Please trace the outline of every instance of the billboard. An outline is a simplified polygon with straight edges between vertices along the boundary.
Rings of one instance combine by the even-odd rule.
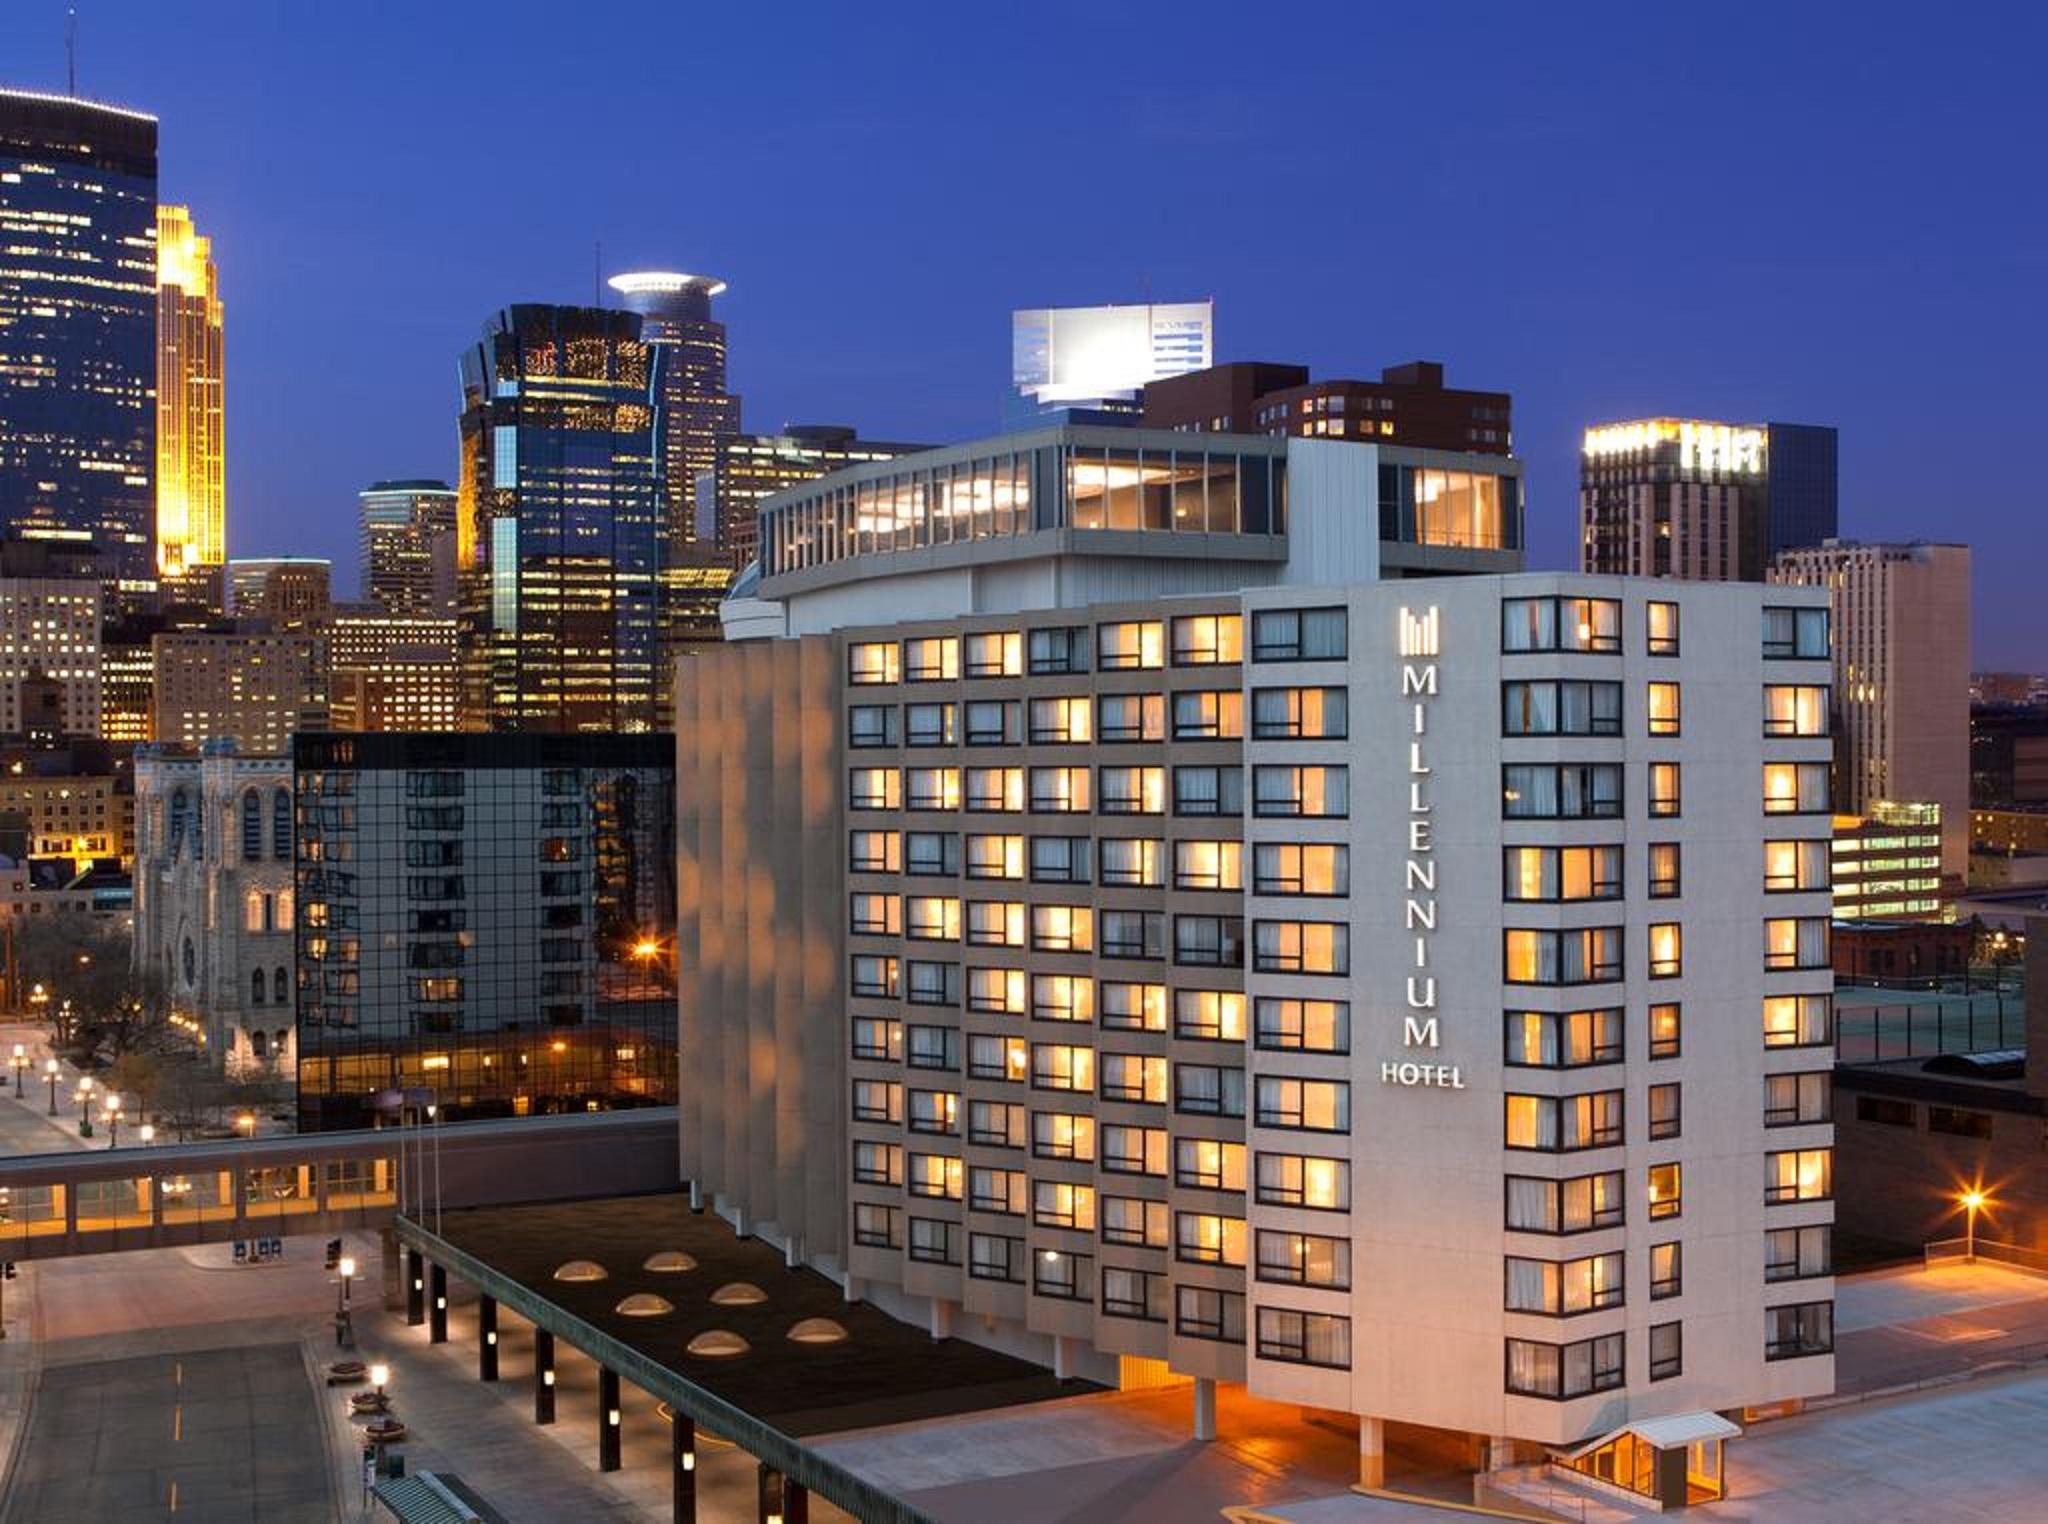
[[[1205,368],[1213,363],[1213,302],[1111,305],[1094,307],[1021,309],[1013,312],[1013,382],[1018,391],[1044,405],[1083,403],[1111,397],[1128,397],[1151,381]]]

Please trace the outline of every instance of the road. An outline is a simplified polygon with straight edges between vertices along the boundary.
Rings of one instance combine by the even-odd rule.
[[[325,1325],[334,1297],[315,1241],[295,1238],[282,1265],[234,1268],[227,1245],[87,1257],[34,1266],[42,1367],[4,1517],[7,1524],[159,1520],[178,1513],[205,1520],[329,1524],[334,1497],[316,1390],[303,1353],[303,1334]]]

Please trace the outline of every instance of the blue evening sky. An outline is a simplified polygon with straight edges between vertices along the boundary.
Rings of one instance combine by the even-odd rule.
[[[457,355],[492,309],[513,300],[588,300],[597,239],[609,269],[658,266],[717,273],[748,427],[835,420],[883,437],[953,440],[996,430],[1013,305],[1214,297],[1220,358],[1304,361],[1321,374],[1365,374],[1410,357],[1443,359],[1453,383],[1511,390],[1531,487],[1532,566],[1572,564],[1578,430],[1585,421],[1658,412],[1830,422],[1842,429],[1843,532],[1866,538],[1961,538],[1976,547],[1978,666],[2048,667],[2041,586],[2048,225],[2040,73],[2048,16],[2040,6],[1512,4],[893,4],[497,3],[216,4],[80,0],[80,89],[162,117],[162,188],[215,236],[228,314],[230,551],[329,555],[355,581],[355,491],[372,477],[454,474]],[[0,79],[62,88],[64,3],[10,0],[0,30]]]

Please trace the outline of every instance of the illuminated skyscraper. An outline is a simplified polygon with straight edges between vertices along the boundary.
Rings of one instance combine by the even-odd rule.
[[[694,509],[695,482],[699,474],[715,466],[718,441],[740,431],[741,399],[727,391],[725,325],[711,317],[711,298],[727,290],[725,283],[714,278],[669,272],[639,272],[614,276],[608,284],[622,296],[624,307],[642,318],[641,337],[664,352],[657,427],[663,499],[670,542],[679,546],[697,539]]]
[[[144,605],[156,588],[153,544],[157,366],[156,119],[145,114],[60,96],[0,89],[0,346],[0,532],[22,537],[92,542],[102,554],[101,573],[111,609]]]
[[[219,567],[225,559],[223,447],[223,314],[209,238],[198,234],[187,208],[167,205],[158,208],[156,523],[158,572],[165,581],[183,579],[201,567]]]
[[[637,314],[584,307],[523,304],[504,308],[486,323],[482,340],[463,355],[457,555],[467,730],[640,731],[655,727],[658,635],[657,590],[663,518],[655,428],[662,391],[663,347],[646,343]]]
[[[453,614],[452,598],[444,602],[436,577],[436,544],[455,535],[458,494],[443,481],[423,479],[377,481],[360,493],[363,597],[391,614],[443,617]]]

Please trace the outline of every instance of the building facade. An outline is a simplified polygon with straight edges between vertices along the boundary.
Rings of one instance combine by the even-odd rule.
[[[1833,540],[1822,546],[1786,552],[1774,561],[1770,578],[1779,584],[1824,588],[1831,594],[1837,721],[1837,794],[1843,811],[1869,815],[1880,800],[1929,804],[1939,807],[1942,875],[1951,887],[1963,883],[1968,872],[1971,741],[1969,698],[1971,588],[1968,546],[1921,543],[1887,545]]]
[[[606,733],[653,729],[657,711],[656,676],[660,661],[658,585],[665,518],[656,426],[662,399],[663,349],[645,340],[639,315],[602,309],[519,304],[498,313],[463,359],[458,565],[467,729]]]
[[[228,613],[238,619],[262,619],[280,631],[322,628],[332,614],[332,562],[324,558],[302,557],[237,558],[226,564]]]
[[[135,761],[134,959],[137,972],[160,977],[175,1015],[187,1019],[213,1063],[231,1072],[289,1073],[295,1061],[293,815],[289,759],[275,755],[244,755],[229,741],[214,741],[195,753],[175,748],[141,747]]]
[[[1127,529],[1086,529],[1093,462],[1080,454],[1063,483],[1009,444],[1009,499],[1036,528],[934,541],[949,491],[980,502],[975,473],[947,461],[877,543],[837,503],[869,475],[852,471],[765,507],[763,603],[780,605],[781,634],[704,654],[678,674],[682,1036],[703,1083],[682,1095],[684,1168],[702,1199],[894,1313],[1109,1382],[1164,1369],[1360,1419],[1362,1475],[1378,1478],[1389,1420],[1467,1432],[1509,1452],[1610,1440],[1633,1420],[1795,1401],[1831,1388],[1827,659],[1767,656],[1765,603],[1821,611],[1818,594],[1551,575],[1394,580],[1418,547],[1377,542],[1381,453],[1360,445],[1215,437],[1201,473],[1137,462],[1130,481],[1173,484],[1150,543],[1151,494],[1138,493]],[[1177,534],[1179,480],[1235,479],[1231,519]]]
[[[1836,431],[1830,427],[1776,423],[1751,425],[1666,417],[1587,428],[1582,448],[1580,569],[1587,572],[1707,580],[1764,580],[1773,554],[1782,549],[1819,544],[1833,534],[1836,521]]]
[[[393,614],[375,605],[342,608],[326,626],[332,728],[342,731],[448,732],[460,728],[461,676],[456,647],[456,622],[451,618]]]
[[[325,638],[311,633],[270,630],[262,620],[223,627],[159,632],[152,637],[152,740],[195,750],[212,740],[230,738],[252,755],[273,756],[287,754],[293,734],[328,728],[330,718]]]
[[[167,580],[185,579],[202,567],[219,568],[226,559],[224,499],[224,316],[210,238],[197,233],[188,208],[166,205],[157,211],[156,557],[159,576]]]
[[[452,565],[458,495],[442,481],[426,479],[376,481],[358,494],[361,529],[363,598],[395,616],[453,618],[453,584],[437,574],[437,564]]]
[[[699,542],[712,539],[734,567],[744,566],[756,553],[756,522],[760,506],[768,497],[847,467],[916,453],[930,446],[861,439],[851,427],[832,425],[790,425],[778,434],[736,434],[720,441],[709,476],[700,476],[695,484]]]
[[[628,310],[642,317],[642,338],[662,352],[657,452],[665,516],[666,544],[673,550],[698,540],[694,488],[699,475],[714,468],[720,441],[741,431],[741,399],[727,389],[727,338],[725,325],[712,317],[712,299],[726,291],[726,283],[715,278],[671,272],[634,272],[613,277],[608,283]]]
[[[1441,363],[1418,361],[1385,368],[1379,381],[1336,379],[1311,381],[1308,367],[1257,362],[1228,363],[1147,384],[1143,394],[1143,426],[1197,432],[1270,433],[1391,443],[1409,447],[1506,455],[1512,452],[1511,399],[1508,394],[1447,388]]]
[[[1835,818],[1832,854],[1833,913],[1838,921],[1938,919],[1948,908],[1943,894],[1941,806],[1934,804],[1875,800],[1866,815],[1839,815]]]
[[[0,542],[0,735],[46,739],[99,736],[102,725],[102,589],[94,557],[85,549],[51,541],[11,540]]]
[[[88,741],[58,749],[25,746],[0,752],[0,852],[22,863],[59,859],[81,873],[97,862],[110,862],[124,869],[132,866],[135,804],[132,768],[103,745]]]
[[[675,929],[674,756],[665,737],[331,734],[300,736],[293,750],[299,826],[299,1119],[301,1131],[369,1125],[399,1087],[426,1087],[451,1120],[674,1103],[676,1096],[673,958]]]
[[[146,607],[156,588],[154,551],[157,340],[157,122],[152,116],[87,101],[17,90],[0,90],[0,224],[9,252],[0,276],[0,418],[7,420],[7,443],[0,450],[0,527],[9,536],[60,539],[97,547],[109,609]]]

